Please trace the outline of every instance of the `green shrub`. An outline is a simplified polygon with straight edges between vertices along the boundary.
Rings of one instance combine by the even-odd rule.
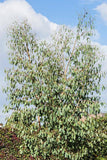
[[[0,128],[0,159],[5,160],[26,160],[24,159],[29,160],[27,159],[32,160],[33,160],[32,156],[31,158],[30,155],[21,155],[19,151],[20,150],[20,146],[23,142],[23,139],[18,138],[17,136],[17,132],[14,130],[13,132],[11,129],[4,127],[2,128]]]
[[[104,159],[104,157],[98,157],[97,160],[107,160],[107,155]]]
[[[99,153],[99,157],[103,157],[107,156],[107,135],[106,137],[107,133],[107,112],[104,117],[101,117],[97,119],[98,125],[98,130],[99,130],[101,134],[100,133],[101,138],[101,142],[102,141],[105,143],[102,143],[101,148],[102,148]],[[98,144],[97,143],[96,148],[98,148]],[[105,158],[106,160],[107,158],[107,157]]]

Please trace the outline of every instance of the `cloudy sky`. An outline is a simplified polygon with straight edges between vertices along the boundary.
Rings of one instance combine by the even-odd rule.
[[[95,24],[96,32],[95,43],[99,45],[102,52],[105,56],[105,60],[103,64],[103,69],[106,73],[107,69],[107,0],[44,0],[46,1],[40,0],[0,0],[0,122],[4,123],[5,121],[5,117],[9,114],[6,114],[2,113],[4,103],[5,105],[6,103],[6,97],[7,96],[2,93],[2,87],[5,87],[5,83],[4,78],[5,77],[4,70],[5,69],[9,67],[9,65],[7,53],[8,51],[6,45],[6,31],[9,25],[15,20],[19,20],[23,18],[27,18],[32,27],[33,31],[36,32],[39,37],[45,39],[43,38],[48,38],[49,35],[55,31],[58,25],[60,25],[64,24],[73,27],[75,27],[77,23],[77,18],[80,13],[85,9],[95,18]],[[107,88],[102,94],[101,96],[102,100],[106,102],[107,104]],[[103,112],[107,112],[107,108],[101,108],[102,113]],[[107,87],[107,76],[103,81]]]

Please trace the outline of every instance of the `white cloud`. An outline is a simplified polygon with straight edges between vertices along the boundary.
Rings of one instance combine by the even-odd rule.
[[[106,23],[107,25],[107,3],[102,3],[102,4],[97,6],[96,9],[100,14],[102,18]]]
[[[55,30],[56,30],[57,26],[57,24],[51,22],[45,17],[40,14],[37,14],[29,4],[24,0],[8,0],[3,3],[0,3],[0,35],[1,33],[3,34],[5,30],[8,26],[10,24],[15,20],[24,19],[22,18],[27,18],[29,23],[30,23],[34,31],[37,32],[40,37],[45,38],[51,33]]]

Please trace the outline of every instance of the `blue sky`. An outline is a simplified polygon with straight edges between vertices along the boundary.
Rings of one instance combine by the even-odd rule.
[[[64,24],[73,27],[75,27],[77,23],[78,17],[78,15],[82,13],[84,9],[88,11],[90,15],[91,15],[95,18],[95,22],[96,36],[94,40],[94,41],[100,48],[102,53],[104,53],[105,57],[105,61],[103,64],[103,71],[107,72],[107,0],[44,0],[46,1],[40,0],[0,0],[0,98],[1,96],[0,103],[0,122],[4,123],[6,115],[3,112],[2,114],[3,106],[6,102],[6,97],[7,96],[2,93],[2,87],[5,87],[6,85],[4,78],[5,77],[4,70],[9,68],[8,55],[8,50],[6,46],[6,32],[8,27],[12,24],[14,20],[19,20],[25,18],[27,18],[32,27],[33,31],[37,33],[39,37],[44,39],[46,38],[55,31],[58,25],[60,25]],[[107,104],[107,89],[101,94],[102,100],[104,100]],[[104,84],[107,86],[107,75],[104,81],[103,79]],[[107,108],[102,108],[101,111],[103,112],[107,112]]]
[[[95,19],[95,27],[100,34],[100,39],[97,41],[104,45],[107,45],[107,22],[104,22],[104,21],[101,16],[99,12],[96,10],[97,6],[102,5],[100,4],[106,3],[107,5],[107,0],[55,0],[51,1],[49,0],[45,0],[43,3],[43,0],[27,0],[27,1],[33,8],[37,13],[40,13],[45,16],[51,21],[58,24],[64,24],[74,26],[77,24],[77,18],[80,13],[83,12],[84,9],[88,11]]]

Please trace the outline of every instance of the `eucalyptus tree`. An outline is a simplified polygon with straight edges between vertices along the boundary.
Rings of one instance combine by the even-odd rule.
[[[86,12],[79,20],[77,27],[73,29],[66,26],[61,26],[57,31],[50,39],[50,41],[39,41],[33,33],[31,28],[27,22],[22,22],[21,24],[15,23],[9,33],[9,45],[10,51],[9,56],[9,60],[12,67],[6,71],[6,78],[8,81],[8,85],[5,91],[7,94],[9,99],[10,105],[5,107],[5,111],[14,110],[11,120],[19,132],[19,136],[24,137],[24,143],[20,148],[20,152],[30,152],[32,156],[39,160],[46,159],[70,159],[75,160],[91,158],[96,154],[101,151],[101,144],[105,139],[105,134],[103,135],[103,140],[101,143],[100,141],[102,137],[100,132],[97,128],[96,118],[91,118],[87,115],[92,114],[98,115],[101,106],[100,99],[100,84],[102,76],[100,62],[102,59],[99,50],[91,41],[91,37],[93,34],[93,22]],[[82,122],[82,117],[84,117],[86,121]],[[95,147],[97,143],[99,146]]]

